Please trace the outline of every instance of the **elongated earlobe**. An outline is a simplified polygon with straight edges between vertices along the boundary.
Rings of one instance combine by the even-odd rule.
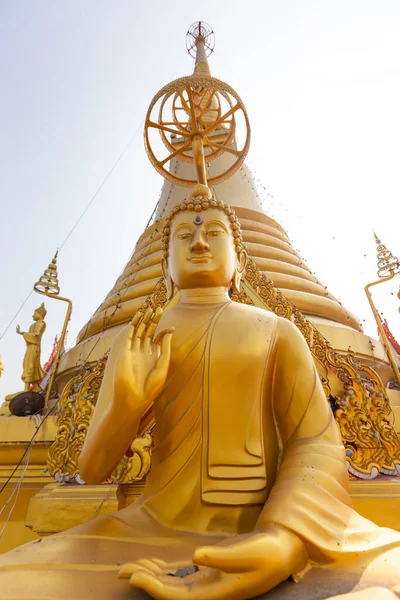
[[[246,267],[247,261],[247,253],[242,249],[238,255],[237,266],[233,276],[232,282],[232,286],[233,292],[239,294],[240,292],[240,285],[242,277]]]
[[[169,272],[167,260],[164,258],[162,258],[161,264],[163,276],[165,281],[167,293],[167,299],[169,300],[173,297],[174,293],[174,284]]]

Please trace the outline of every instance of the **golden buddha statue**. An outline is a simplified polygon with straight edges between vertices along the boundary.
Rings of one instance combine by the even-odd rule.
[[[16,330],[17,334],[22,335],[27,346],[23,362],[23,372],[21,378],[25,384],[25,392],[31,389],[36,392],[40,392],[41,390],[39,383],[47,373],[42,369],[40,357],[41,353],[41,339],[46,328],[46,323],[43,321],[47,313],[43,302],[40,307],[35,310],[33,316],[34,323],[30,327],[28,332],[21,331],[18,324]]]
[[[143,495],[133,504],[115,514],[100,517],[65,532],[25,545],[0,557],[0,599],[111,599],[144,598],[138,587],[157,599],[244,600],[270,591],[266,598],[295,598],[297,589],[302,598],[326,598],[340,592],[380,585],[393,590],[400,582],[400,533],[378,527],[352,511],[342,443],[307,344],[294,324],[269,312],[230,300],[229,289],[238,290],[247,257],[235,211],[212,197],[196,197],[179,204],[165,222],[163,233],[163,271],[170,297],[177,287],[180,301],[166,310],[147,311],[119,333],[110,352],[100,395],[80,459],[81,477],[90,484],[102,483],[112,472],[137,434],[141,417],[153,405],[156,426],[153,460]],[[300,583],[285,582],[274,596],[273,588],[289,578]],[[330,593],[320,595],[321,580]]]

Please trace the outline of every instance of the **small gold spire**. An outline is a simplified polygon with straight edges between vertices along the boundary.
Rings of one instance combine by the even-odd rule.
[[[385,278],[390,275],[395,276],[400,274],[400,263],[399,259],[392,254],[381,241],[378,237],[374,231],[374,235],[377,246],[377,257],[378,265],[377,263],[378,271],[377,275],[380,279]]]
[[[50,380],[47,387],[45,401],[46,407],[48,404],[60,359],[60,355],[63,348],[68,324],[72,311],[72,303],[70,299],[59,296],[60,292],[57,267],[58,250],[57,250],[50,264],[38,281],[34,284],[34,290],[51,298],[66,302],[68,306],[57,351],[53,365]]]
[[[394,257],[390,251],[381,242],[375,232],[373,232],[377,246],[378,274],[378,280],[367,284],[364,289],[366,294],[372,311],[384,346],[390,363],[392,367],[396,382],[400,386],[400,372],[385,331],[383,327],[382,322],[371,295],[370,288],[392,279],[400,273],[400,263],[398,258]]]
[[[58,279],[57,265],[58,249],[48,267],[44,272],[44,274],[40,277],[39,281],[34,284],[34,290],[40,293],[45,293],[46,295],[57,296],[59,295],[60,291]]]

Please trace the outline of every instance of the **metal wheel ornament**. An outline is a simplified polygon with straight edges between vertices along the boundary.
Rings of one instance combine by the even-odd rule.
[[[195,166],[193,168],[193,177],[180,177],[168,170],[168,163],[174,159],[194,164],[195,158],[194,153],[200,139],[206,165],[224,153],[232,157],[219,173],[207,177],[208,185],[215,185],[229,178],[242,164],[248,151],[250,140],[250,126],[245,107],[239,96],[228,84],[209,76],[192,75],[175,80],[160,90],[152,100],[146,117],[144,135],[146,151],[152,164],[163,177],[176,184],[190,188],[198,182]],[[237,130],[244,141],[239,148],[237,140]]]
[[[186,47],[189,54],[194,58],[196,58],[196,47],[198,39],[201,38],[203,39],[206,55],[209,56],[214,51],[215,43],[215,38],[214,33],[210,25],[203,21],[199,21],[192,24],[189,28],[186,34]]]

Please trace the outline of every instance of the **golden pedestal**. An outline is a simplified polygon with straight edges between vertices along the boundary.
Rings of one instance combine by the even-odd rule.
[[[113,513],[127,506],[136,500],[144,489],[144,482],[134,484],[112,485],[83,485],[67,483],[51,483],[38,492],[31,500],[26,519],[26,526],[41,537],[61,532],[81,524],[101,515]]]
[[[44,487],[31,499],[26,520],[26,526],[41,537],[61,532],[81,524],[92,518],[105,514],[113,513],[133,503],[144,490],[144,481],[135,484],[109,485],[82,485],[66,483],[52,483]],[[396,479],[381,478],[370,481],[350,481],[350,488],[351,496],[355,510],[378,525],[400,530],[400,481]]]
[[[39,490],[52,480],[46,471],[47,451],[49,445],[53,442],[57,430],[54,417],[49,417],[39,430],[32,445],[27,467],[24,459],[1,494],[0,503],[1,508],[8,501],[7,506],[0,517],[0,532],[7,521],[9,513],[16,501],[15,506],[0,538],[0,553],[33,540],[37,539],[37,535],[26,527],[25,522],[28,506]],[[29,443],[40,424],[40,420],[30,417],[2,416],[0,420],[0,488],[4,485],[21,459]],[[19,489],[10,500],[10,496],[24,471],[24,476]]]
[[[61,532],[101,515],[118,511],[117,486],[113,485],[94,486],[65,483],[51,483],[44,488],[31,500],[26,519],[26,525],[41,537]]]

